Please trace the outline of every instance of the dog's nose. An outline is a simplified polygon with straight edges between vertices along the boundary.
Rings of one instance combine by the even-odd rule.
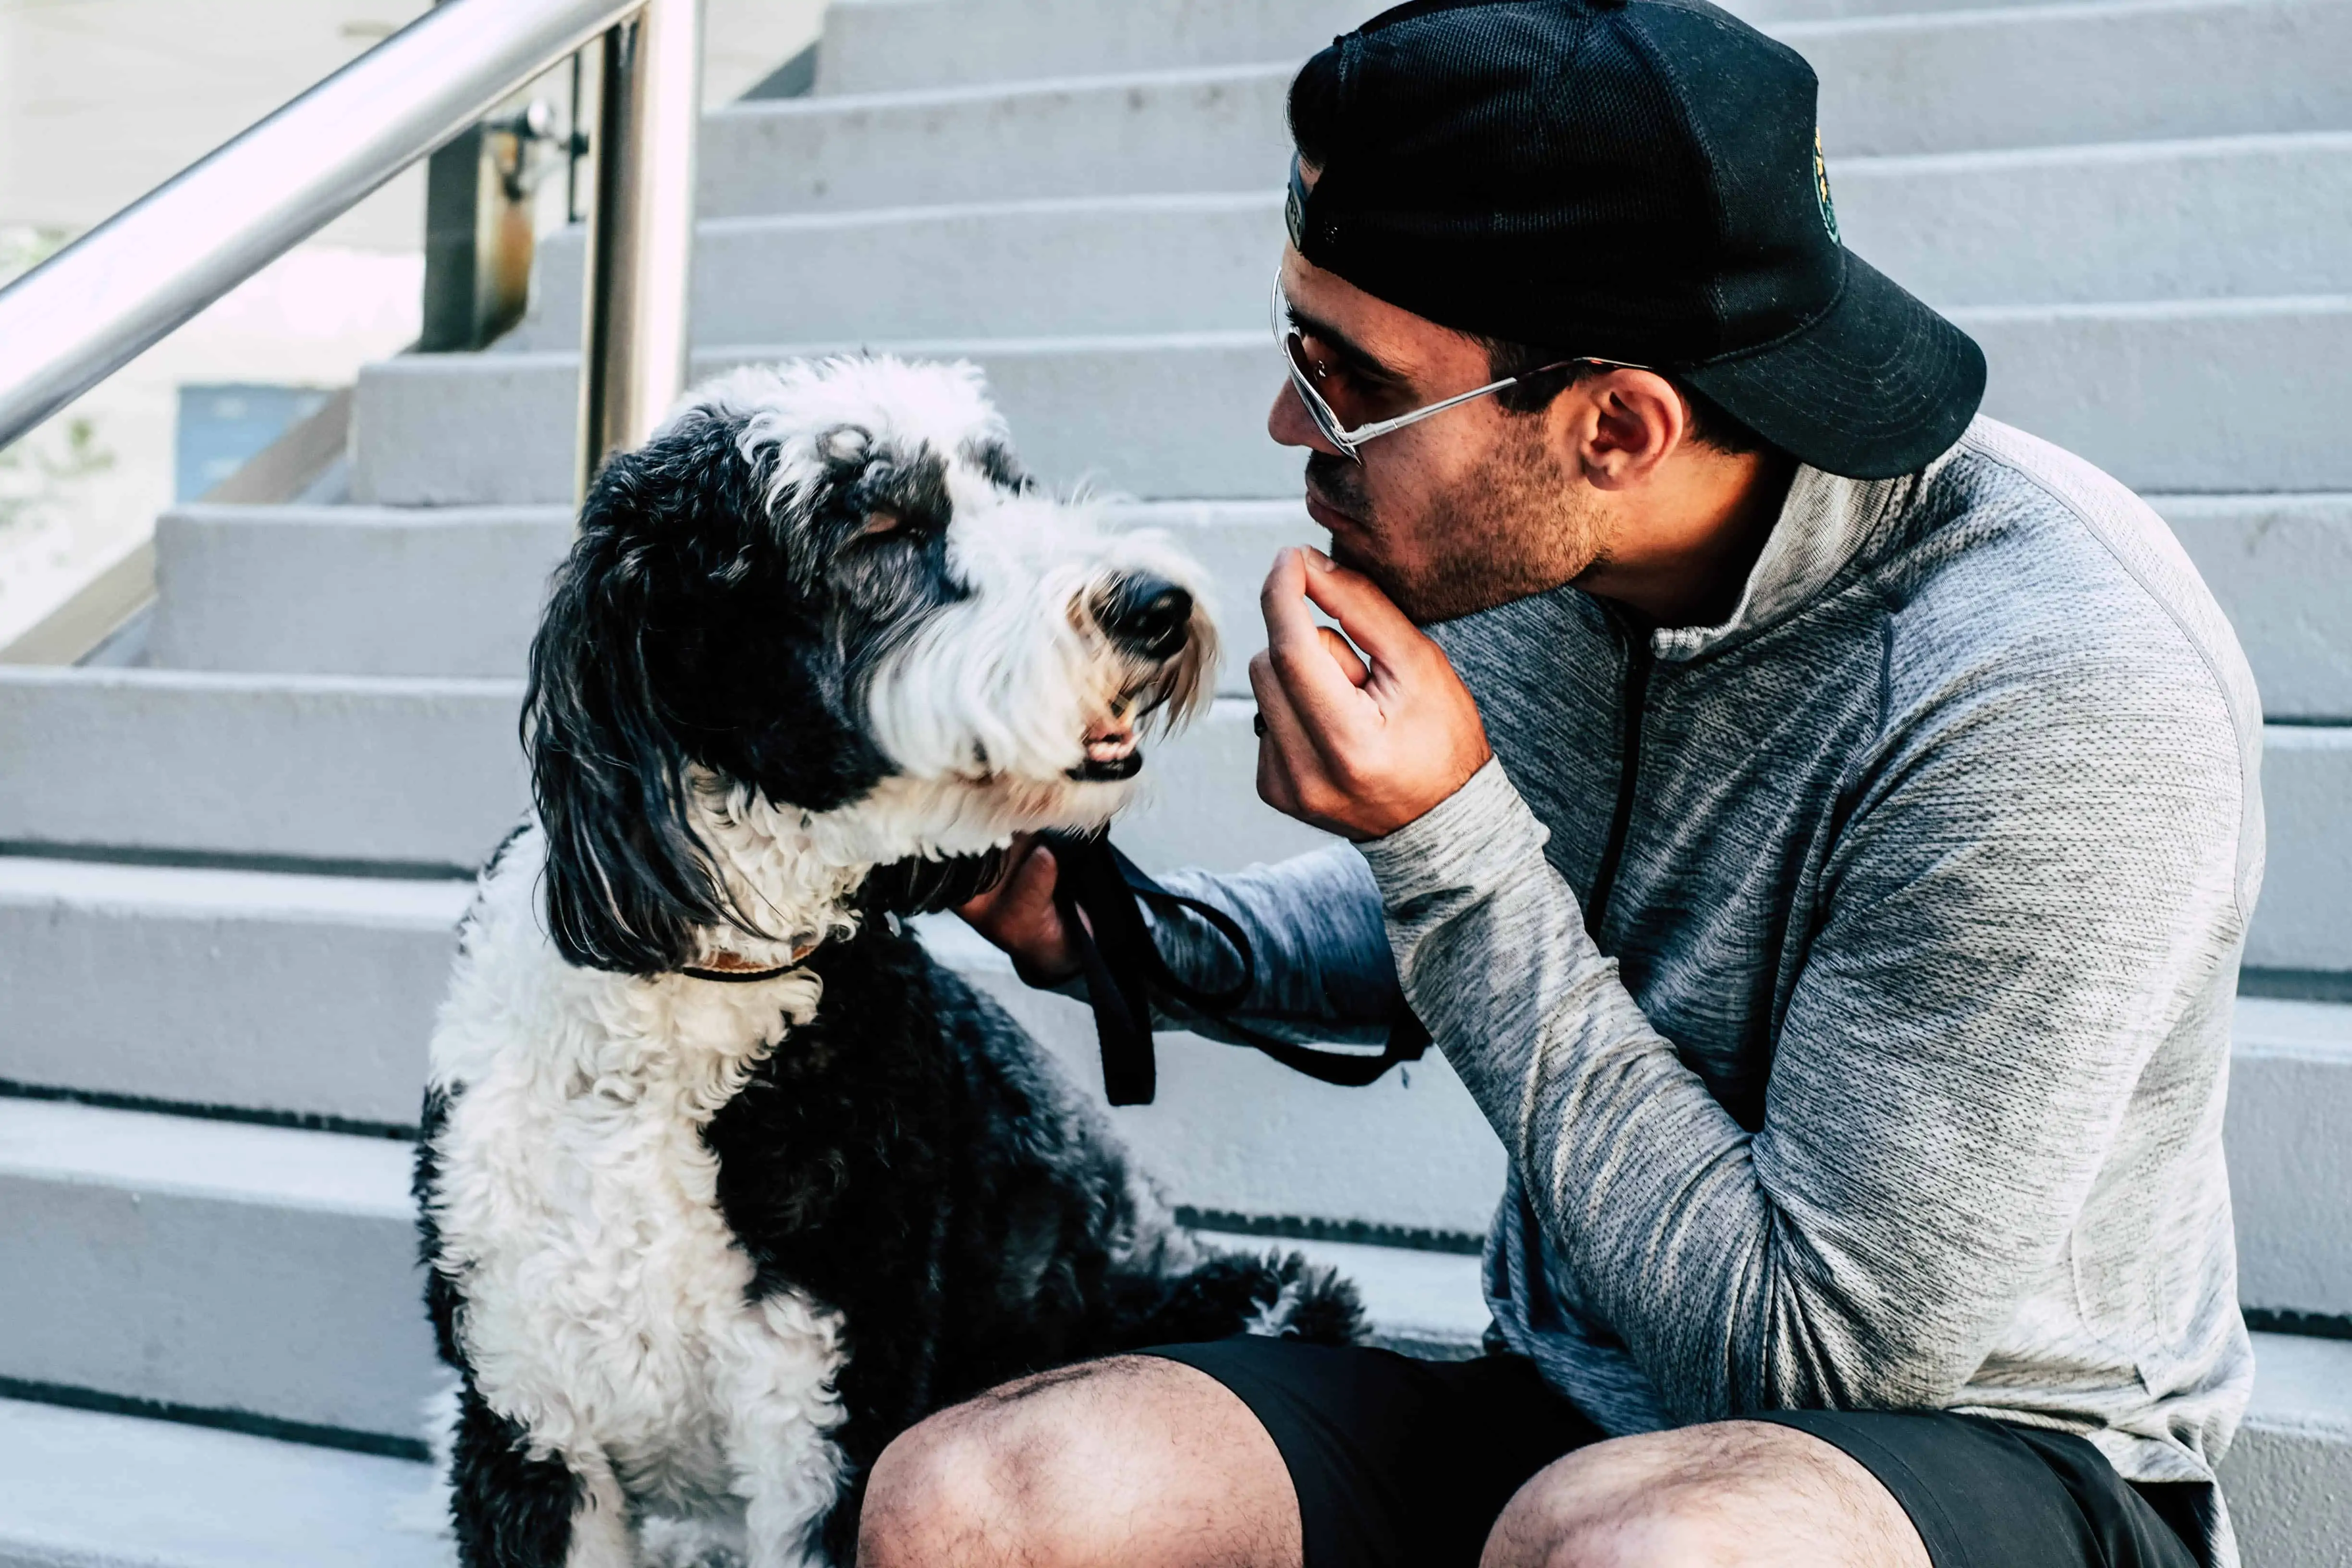
[[[1119,579],[1102,598],[1097,618],[1105,632],[1129,650],[1153,658],[1168,658],[1185,647],[1193,604],[1192,595],[1181,586],[1150,574],[1139,574]]]

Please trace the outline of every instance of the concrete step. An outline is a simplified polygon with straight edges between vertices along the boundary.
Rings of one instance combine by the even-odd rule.
[[[1106,28],[1152,30],[1164,8],[1065,0],[1029,7],[1016,25],[975,30],[961,0],[842,8],[833,13],[834,95],[734,106],[711,118],[701,151],[705,212],[727,216],[944,203],[1130,193],[1259,190],[1277,182],[1289,153],[1283,103],[1295,63],[1361,13],[1306,22],[1312,7],[1234,6],[1277,23],[1279,38],[1216,26],[1105,48]],[[2336,0],[2122,0],[1770,26],[1813,61],[1823,80],[1820,117],[1834,178],[1856,157],[2352,128],[2352,82],[2332,64],[2352,55],[2352,16]],[[874,70],[848,63],[870,51]]]
[[[2345,1317],[2352,1313],[2352,1215],[2347,1215],[2344,1194],[2352,1192],[2352,1141],[2344,1134],[2352,1119],[2352,1006],[2241,997],[2236,1007],[2231,1086],[2225,1132],[2238,1224],[2241,1300],[2274,1310]]]
[[[970,202],[978,192],[993,200],[1080,197],[1121,193],[1248,192],[1280,183],[1289,152],[1284,109],[1292,66],[1279,64],[1141,72],[1130,75],[850,98],[813,98],[733,104],[706,118],[698,155],[701,212],[709,216],[751,216]]]
[[[0,1098],[0,1379],[235,1413],[346,1432],[417,1436],[423,1403],[438,1385],[421,1299],[404,1142]]]
[[[12,1400],[0,1402],[0,1565],[24,1568],[448,1568],[454,1555],[441,1536],[430,1471],[422,1464],[183,1424]]]
[[[442,1382],[421,1308],[405,1142],[0,1097],[0,1299],[12,1331],[0,1349],[0,1385],[147,1401],[261,1426],[291,1424],[326,1440],[419,1439],[427,1400]],[[1433,1303],[1426,1284],[1432,1253],[1406,1252],[1383,1272],[1387,1248],[1349,1247],[1340,1255],[1366,1276],[1374,1313],[1414,1342],[1444,1342],[1453,1316],[1479,1310],[1475,1290],[1456,1303]],[[1415,1107],[1408,1102],[1372,1121],[1411,1127]],[[1407,1142],[1415,1151],[1433,1142],[1425,1132]],[[1222,1237],[1221,1246],[1266,1245]]]
[[[2256,968],[2339,972],[2352,968],[2352,727],[2273,725],[2266,728],[2263,775],[2268,851],[2263,886],[2246,950],[2246,963]]]
[[[0,847],[27,854],[66,849],[118,858],[199,856],[300,869],[361,868],[377,874],[435,874],[478,865],[520,817],[526,797],[513,722],[519,682],[223,675],[151,670],[16,668],[0,673]],[[2246,954],[2249,965],[2269,969],[2352,971],[2352,727],[2271,725],[2266,734],[2269,875]],[[1249,701],[1224,698],[1190,732],[1155,746],[1140,805],[1121,828],[1122,838],[1146,865],[1204,863],[1225,868],[1276,858],[1320,840],[1319,836],[1257,802]]]
[[[0,1079],[21,1089],[211,1108],[337,1125],[415,1123],[430,1025],[443,992],[467,886],[0,858],[0,982],[13,1005],[0,1025]],[[1178,1201],[1204,1210],[1282,1215],[1466,1232],[1481,1227],[1500,1184],[1500,1148],[1441,1060],[1360,1093],[1313,1084],[1248,1053],[1185,1037],[1167,1042],[1160,1103],[1131,1114],[1132,1132],[1157,1167],[1172,1174]],[[1077,1005],[1019,986],[1003,958],[950,919],[931,934],[936,952],[1011,1006],[1084,1082],[1099,1075],[1090,1022]],[[1376,1174],[1358,1168],[1364,1146],[1397,1152]]]
[[[1860,255],[1938,307],[2342,292],[2352,289],[2352,132],[1846,160],[1832,168],[1843,232]],[[1265,318],[1267,280],[1284,240],[1278,190],[1076,197],[705,220],[697,242],[696,334],[704,343],[1180,331],[1255,327]],[[581,240],[576,227],[542,244],[529,315],[499,346],[506,352],[570,349],[579,340]]]
[[[0,858],[0,991],[14,1002],[0,1027],[0,1079],[25,1089],[212,1108],[342,1126],[414,1124],[431,1020],[441,995],[467,886]],[[1118,1112],[1127,1135],[1180,1202],[1199,1210],[1466,1234],[1481,1230],[1501,1184],[1502,1151],[1447,1066],[1436,1056],[1364,1091],[1335,1089],[1296,1076],[1252,1053],[1180,1035],[1163,1039],[1161,1092],[1155,1106]],[[2341,1128],[2352,1121],[2352,1007],[2242,997],[2229,1132],[2246,1302],[2277,1311],[2352,1314],[2352,1220],[2336,1196],[2352,1184]],[[1023,987],[1003,958],[949,916],[923,922],[933,952],[992,994],[1089,1086],[1100,1073],[1090,1017],[1076,1002]]]
[[[377,876],[446,875],[476,868],[520,819],[528,799],[514,721],[520,681],[223,675],[144,669],[70,669],[0,667],[0,852],[236,862],[262,869],[349,870]],[[1139,858],[1157,865],[1188,862],[1213,843],[1214,864],[1235,867],[1291,853],[1322,837],[1264,807],[1250,791],[1256,750],[1247,702],[1224,700],[1183,736],[1153,744],[1141,805],[1122,832]]]
[[[150,665],[184,669],[383,676],[515,676],[521,673],[543,584],[572,539],[571,511],[562,508],[207,507],[179,508],[159,520],[155,550],[163,589],[147,647]],[[1229,696],[1247,694],[1245,660],[1264,641],[1256,595],[1275,552],[1286,543],[1322,543],[1328,539],[1295,501],[1128,503],[1108,509],[1115,526],[1160,529],[1172,535],[1212,574],[1227,650],[1219,689]]]
[[[1296,0],[1270,5],[1259,0],[1143,0],[1107,5],[1082,0],[887,0],[830,7],[819,44],[816,91],[828,97],[945,86],[1304,58],[1381,9],[1375,0]]]
[[[815,340],[1150,332],[1252,327],[1266,317],[1267,289],[1285,239],[1280,194],[1271,187],[1238,193],[1109,195],[703,220],[696,237],[694,330],[698,342],[720,344]],[[528,316],[498,347],[499,352],[570,349],[578,341],[583,230],[575,225],[541,244]]]
[[[901,89],[925,84],[970,84],[1026,78],[1303,58],[1381,9],[1376,0],[1293,0],[1272,5],[1258,0],[1133,0],[1109,6],[1088,0],[891,0],[871,4],[844,2],[830,8],[820,47],[817,90],[828,95]],[[1973,9],[1981,0],[1733,0],[1725,8],[1758,26]]]
[[[2342,293],[2352,268],[2352,131],[2317,132],[1840,159],[1830,169],[1842,235],[1855,252],[1938,308]]]
[[[0,1101],[0,1260],[12,1333],[0,1348],[0,1375],[66,1394],[112,1394],[207,1412],[413,1441],[422,1396],[438,1383],[416,1307],[402,1144],[64,1106]],[[0,1412],[0,1548],[16,1563],[426,1563],[420,1469],[194,1428],[8,1404]],[[2352,1471],[2352,1343],[2256,1335],[2260,1368],[2248,1427],[2224,1474],[2259,1563],[2325,1563],[2308,1552],[2344,1519],[2344,1481]],[[1357,1277],[1385,1337],[1425,1352],[1461,1353],[1484,1321],[1473,1257],[1323,1242],[1297,1244]],[[234,1555],[265,1525],[262,1546],[312,1555]]]
[[[158,575],[164,586],[147,648],[150,663],[192,670],[380,675],[513,676],[520,671],[542,582],[571,537],[567,508],[194,507],[166,512],[156,530]],[[2352,579],[2352,492],[2300,495],[2153,496],[2238,630],[2273,720],[2352,720],[2352,617],[2341,613],[2342,584]],[[1326,537],[1294,501],[1135,503],[1110,509],[1118,524],[1168,530],[1208,568],[1215,584],[1228,653],[1219,690],[1246,695],[1245,659],[1263,641],[1255,593],[1275,551],[1286,543],[1321,543]]]
[[[13,1086],[328,1121],[414,1126],[418,1118],[426,1038],[455,951],[454,930],[471,895],[471,884],[105,864],[0,856],[0,1080]]]
[[[1796,19],[1783,5],[1759,5],[1751,15],[1769,32],[1805,54],[1822,78],[1821,127],[1832,155],[2352,126],[2352,88],[2328,62],[2352,55],[2352,22],[2328,0],[2122,0],[2118,2]],[[819,88],[827,97],[1301,59],[1379,8],[1376,4],[1253,5],[1250,0],[1154,0],[1102,6],[1092,0],[1031,0],[983,8],[958,0],[843,7],[830,16],[820,56]]]
[[[2352,615],[2346,614],[2346,585],[2352,583],[2352,492],[2262,497],[2160,495],[2149,498],[2175,531],[2234,626],[2259,683],[2266,713],[2281,718],[2352,720]]]
[[[1985,411],[2079,453],[2137,489],[2204,492],[2352,489],[2352,447],[2339,439],[2335,411],[2352,403],[2352,295],[2099,305],[1975,307],[1949,312],[1984,344],[1992,370]],[[1239,499],[1296,494],[1300,458],[1265,438],[1263,421],[1280,379],[1273,347],[1264,329],[1145,335],[874,342],[915,358],[969,358],[983,367],[1030,468],[1051,484],[1080,482],[1144,499]],[[576,354],[523,353],[405,357],[364,367],[358,384],[353,500],[387,506],[560,503],[569,497]],[[695,356],[697,374],[854,343],[706,349]]]
[[[2242,1560],[2251,1568],[2344,1568],[2352,1563],[2352,1342],[2256,1333],[2257,1373],[2246,1420],[2221,1468],[2221,1482],[2238,1533]]]
[[[447,508],[395,511],[361,507],[195,505],[163,512],[155,534],[158,599],[145,653],[152,666],[181,669],[337,675],[520,676],[550,571],[570,544],[571,508]]]
[[[0,670],[0,847],[38,846],[136,858],[161,852],[446,873],[477,867],[518,819],[525,800],[523,767],[514,731],[520,681],[221,674],[165,670],[15,667]]]

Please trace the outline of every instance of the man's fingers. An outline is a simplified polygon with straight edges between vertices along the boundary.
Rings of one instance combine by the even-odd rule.
[[[1288,815],[1297,814],[1302,773],[1311,773],[1320,766],[1316,750],[1305,734],[1297,713],[1272,666],[1269,655],[1263,651],[1254,656],[1248,667],[1254,693],[1257,700],[1260,730],[1257,773],[1257,789],[1264,802]]]
[[[1330,733],[1361,721],[1363,698],[1355,671],[1361,661],[1337,662],[1307,606],[1307,553],[1294,547],[1279,552],[1260,596],[1268,636],[1266,655],[1289,700],[1319,752],[1328,756]]]
[[[1032,835],[1016,835],[1007,848],[1003,864],[995,879],[969,900],[955,907],[955,913],[969,921],[981,921],[997,907],[1015,880],[1034,841]]]
[[[1305,552],[1295,546],[1278,550],[1262,586],[1260,604],[1270,636],[1299,636],[1304,628],[1311,628],[1314,623],[1305,605]]]
[[[1339,624],[1348,637],[1377,663],[1399,668],[1420,658],[1433,645],[1374,583],[1363,575],[1333,562],[1318,552],[1302,552],[1301,593]]]
[[[1355,648],[1339,631],[1328,626],[1317,626],[1317,632],[1323,647],[1350,682],[1360,689],[1369,679],[1370,671]]]
[[[993,944],[1012,954],[1024,979],[1034,984],[1057,983],[1076,968],[1068,933],[1053,900],[1059,868],[1052,852],[1033,837],[1024,836],[1009,849],[1010,869],[997,887],[958,907],[957,913]]]
[[[1033,837],[1003,886],[1002,897],[1008,908],[1024,912],[1038,911],[1058,923],[1053,900],[1057,881],[1058,864],[1052,851]]]

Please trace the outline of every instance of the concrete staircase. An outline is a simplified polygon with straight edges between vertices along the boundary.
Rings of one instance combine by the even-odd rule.
[[[160,605],[135,667],[0,670],[0,1566],[439,1563],[417,1433],[436,1376],[416,1300],[404,1171],[426,1033],[471,868],[511,824],[524,798],[512,733],[520,657],[545,572],[566,539],[578,243],[548,246],[532,316],[493,352],[373,365],[362,378],[346,496],[338,504],[179,509],[159,523]],[[2263,1331],[2253,1415],[2226,1469],[2252,1568],[2352,1564],[2352,0],[2111,0],[1964,11],[1925,0],[1748,0],[1747,12],[1816,61],[1840,216],[1855,247],[1970,327],[1992,357],[1991,412],[2079,450],[2152,496],[2232,615],[2266,695],[2271,869],[2249,955],[2229,1125],[2246,1306]],[[697,319],[701,369],[845,343],[968,354],[987,367],[1034,468],[1130,496],[1124,516],[1175,531],[1213,566],[1244,653],[1255,581],[1275,544],[1316,537],[1295,500],[1297,465],[1260,431],[1276,375],[1262,310],[1279,233],[1282,92],[1295,61],[1370,7],[1360,0],[835,0],[814,98],[733,106],[707,122]],[[1224,1047],[1168,1041],[1159,1105],[1119,1114],[1129,1136],[1205,1225],[1306,1237],[1363,1279],[1386,1333],[1434,1350],[1465,1343],[1482,1321],[1468,1247],[1498,1188],[1501,1150],[1440,1060],[1358,1091],[1328,1089]],[[1155,802],[1120,837],[1147,863],[1241,866],[1317,840],[1257,805],[1236,662],[1212,720],[1155,760]],[[991,952],[950,924],[931,938],[1086,1073],[1092,1039],[1074,1005],[1024,992]]]

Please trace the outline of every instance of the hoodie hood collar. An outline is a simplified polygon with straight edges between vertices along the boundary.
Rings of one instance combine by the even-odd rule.
[[[1859,480],[1800,465],[1780,513],[1730,616],[1719,625],[1657,629],[1652,633],[1652,650],[1660,660],[1685,662],[1760,631],[1796,612],[1819,595],[1863,551],[1885,523],[1922,489],[1958,449],[1957,444],[1921,470],[1888,479]]]

